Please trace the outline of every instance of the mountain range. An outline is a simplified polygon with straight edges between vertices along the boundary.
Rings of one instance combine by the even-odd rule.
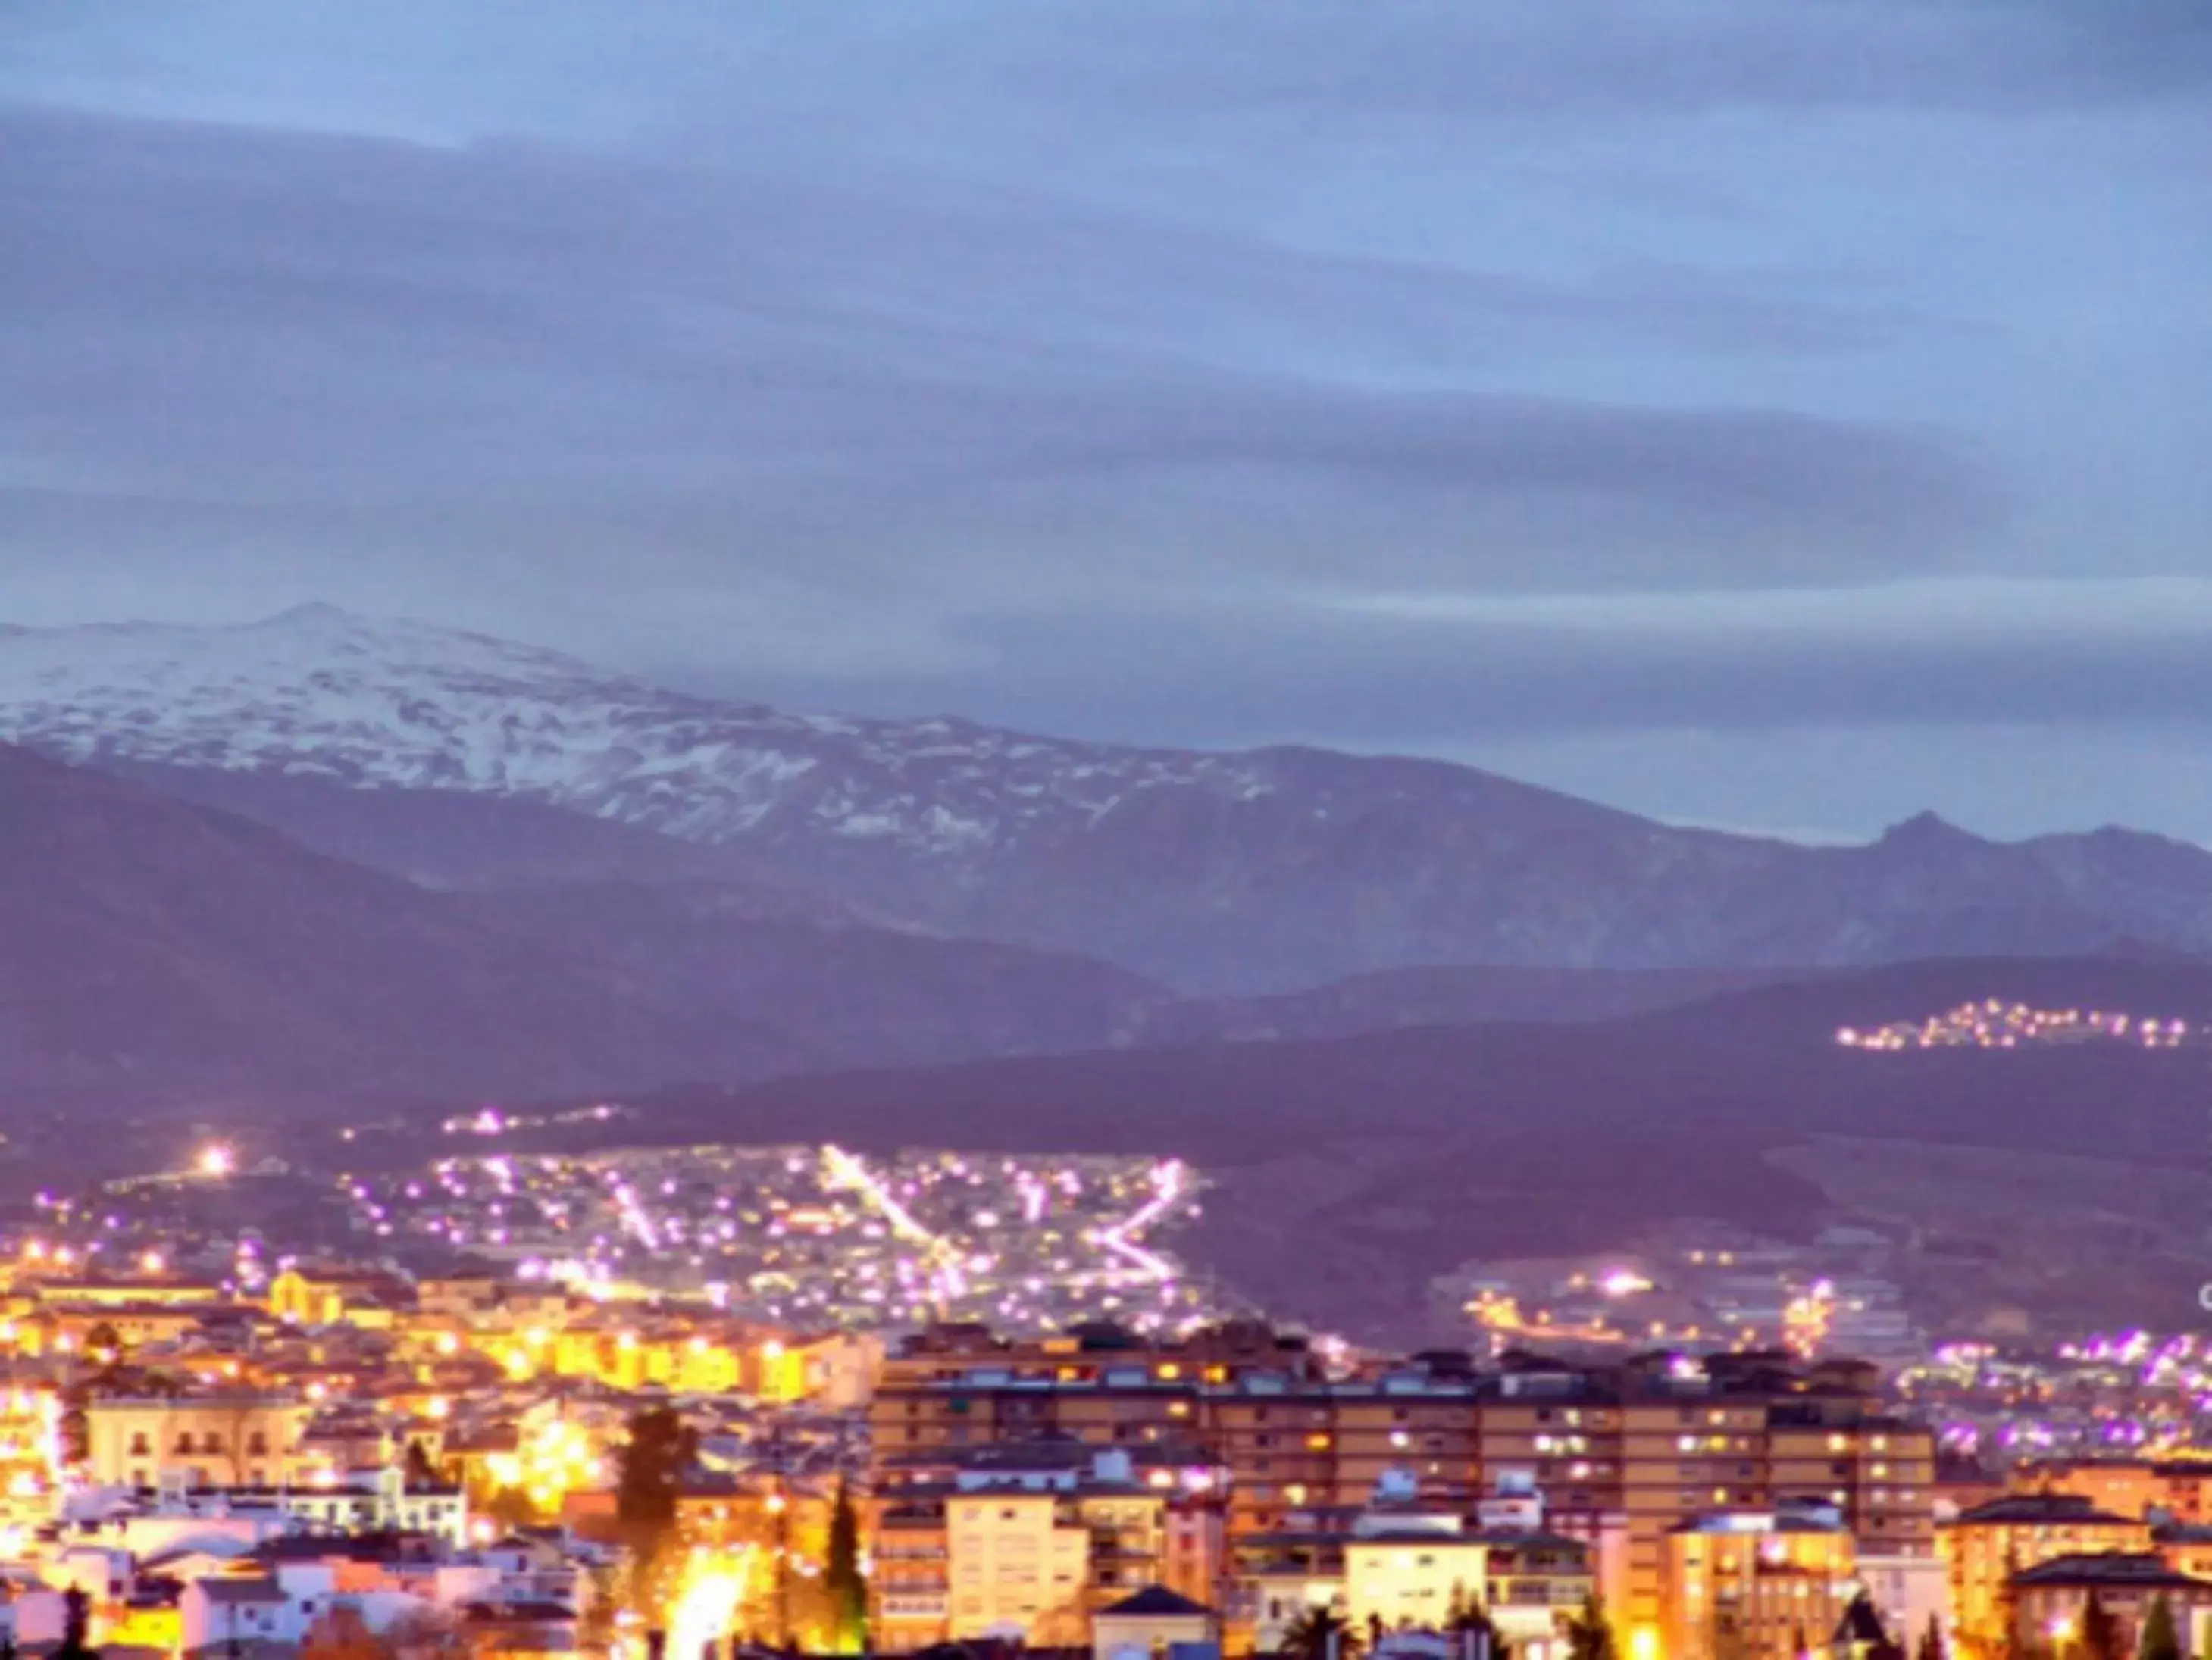
[[[686,886],[701,916],[767,906],[793,925],[850,927],[1082,956],[1177,992],[1228,1000],[1304,991],[1344,978],[1443,966],[1557,970],[1773,972],[1948,955],[2075,955],[2131,942],[2185,953],[2212,951],[2212,852],[2118,827],[1998,844],[1923,815],[1863,846],[1820,846],[1670,826],[1458,765],[1292,748],[1214,753],[1062,742],[958,722],[803,715],[664,689],[556,653],[480,636],[308,606],[248,626],[198,628],[142,624],[0,632],[0,737],[274,826],[313,848],[435,887],[513,893],[584,881]],[[607,922],[606,898],[559,902]]]

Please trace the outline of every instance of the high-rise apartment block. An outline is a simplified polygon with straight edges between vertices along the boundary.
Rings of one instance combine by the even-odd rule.
[[[1222,1521],[1230,1543],[1285,1530],[1295,1514],[1366,1506],[1387,1475],[1429,1506],[1471,1511],[1483,1493],[1523,1483],[1542,1498],[1547,1528],[1605,1549],[1601,1586],[1624,1627],[1657,1641],[1668,1535],[1686,1522],[1717,1512],[1761,1513],[1796,1500],[1821,1505],[1863,1552],[1897,1560],[1933,1556],[1935,1459],[1930,1433],[1883,1409],[1874,1367],[1848,1361],[1805,1363],[1781,1352],[1642,1356],[1592,1366],[1516,1354],[1482,1367],[1449,1350],[1348,1369],[1328,1367],[1303,1340],[1255,1324],[1231,1324],[1158,1343],[1103,1325],[1036,1342],[1006,1342],[975,1326],[933,1329],[887,1360],[871,1415],[878,1460],[923,1457],[1010,1440],[1058,1437],[1090,1446],[1188,1447],[1226,1473]]]

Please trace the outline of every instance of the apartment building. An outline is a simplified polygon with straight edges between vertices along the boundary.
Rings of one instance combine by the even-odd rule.
[[[1292,1627],[1312,1608],[1329,1608],[1349,1621],[1355,1631],[1441,1628],[1457,1609],[1480,1603],[1514,1653],[1528,1660],[1549,1660],[1565,1651],[1562,1624],[1596,1590],[1595,1554],[1588,1545],[1543,1530],[1540,1512],[1524,1512],[1516,1525],[1494,1526],[1459,1509],[1431,1506],[1419,1499],[1409,1477],[1385,1481],[1371,1505],[1357,1509],[1334,1506],[1293,1513],[1284,1530],[1233,1542],[1227,1595],[1229,1644],[1235,1651],[1274,1652]]]
[[[1800,1499],[1832,1506],[1866,1552],[1899,1560],[1934,1555],[1936,1467],[1930,1434],[1883,1411],[1875,1368],[1853,1361],[1806,1364],[1783,1352],[1645,1355],[1598,1366],[1516,1353],[1480,1370],[1463,1354],[1439,1351],[1334,1376],[1299,1339],[1243,1323],[1152,1346],[1105,1326],[1034,1344],[1002,1343],[974,1326],[939,1330],[887,1360],[872,1415],[880,1457],[1050,1435],[1127,1448],[1194,1442],[1228,1472],[1226,1530],[1231,1542],[1283,1533],[1293,1515],[1364,1506],[1385,1475],[1411,1480],[1424,1502],[1458,1507],[1510,1477],[1542,1494],[1551,1530],[1592,1545],[1617,1537],[1620,1559],[1606,1587],[1624,1627],[1647,1645],[1656,1643],[1667,1536],[1680,1524],[1716,1511],[1753,1511]]]
[[[1954,1628],[1962,1645],[1976,1654],[2008,1653],[2021,1627],[2016,1575],[2060,1558],[2149,1552],[2152,1542],[2149,1523],[2100,1510],[2087,1498],[2078,1494],[2050,1493],[2014,1495],[1990,1501],[1962,1513],[1938,1530],[1940,1549],[1948,1568]]]
[[[944,1500],[948,1546],[946,1637],[954,1641],[988,1637],[1010,1637],[1036,1647],[1069,1647],[1087,1639],[1091,1533],[1058,1492],[1004,1489],[954,1493]]]
[[[1824,1644],[1857,1593],[1853,1539],[1832,1506],[1802,1506],[1716,1514],[1678,1524],[1667,1533],[1663,1549],[1659,1650],[1669,1660],[1793,1660],[1814,1644]]]
[[[89,1469],[94,1482],[106,1486],[155,1487],[169,1474],[194,1486],[274,1487],[293,1480],[293,1464],[311,1409],[291,1397],[228,1394],[173,1397],[109,1397],[93,1400],[86,1410]]]
[[[2021,1571],[2012,1582],[2017,1628],[2029,1642],[2047,1642],[2061,1653],[2081,1634],[2083,1616],[2092,1596],[2115,1623],[2120,1653],[2134,1653],[2139,1649],[2144,1623],[2154,1602],[2163,1599],[2172,1615],[2183,1654],[2200,1653],[2212,1616],[2212,1582],[2176,1572],[2156,1553],[2118,1551],[2057,1556]]]
[[[1018,1634],[1029,1644],[1052,1645],[1081,1641],[1097,1613],[1157,1587],[1201,1605],[1219,1580],[1223,1552],[1218,1488],[1212,1481],[1186,1482],[1187,1469],[1155,1459],[1142,1467],[1128,1451],[1061,1440],[976,1450],[954,1460],[908,1460],[884,1471],[876,1495],[872,1595],[877,1640],[886,1650],[907,1651],[941,1641]]]

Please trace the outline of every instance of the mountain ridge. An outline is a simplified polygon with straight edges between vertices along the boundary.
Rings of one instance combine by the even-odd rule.
[[[422,624],[374,622],[322,605],[227,629],[132,624],[0,635],[0,736],[94,766],[314,779],[357,791],[461,794],[530,803],[741,857],[760,880],[922,931],[1098,957],[1196,994],[1280,993],[1376,971],[1438,965],[1641,969],[1840,966],[1931,955],[2073,954],[2130,939],[2181,951],[2212,951],[2212,854],[2183,842],[2116,829],[1997,843],[1923,815],[1865,844],[1833,847],[1672,826],[1450,762],[1286,746],[1219,753],[1066,742],[958,721],[805,715],[659,688],[554,651]]]

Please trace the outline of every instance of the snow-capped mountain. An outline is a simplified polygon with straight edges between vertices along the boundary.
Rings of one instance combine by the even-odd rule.
[[[2130,940],[2191,951],[2212,950],[2212,854],[2122,830],[1992,844],[1923,815],[1864,848],[1820,848],[1669,827],[1459,766],[1286,748],[1218,754],[1057,742],[949,720],[900,721],[802,715],[671,692],[548,651],[475,635],[307,606],[247,627],[190,628],[142,624],[0,632],[0,737],[118,771],[301,833],[303,791],[347,803],[376,791],[380,821],[472,801],[474,849],[559,824],[629,839],[592,857],[630,861],[640,845],[745,860],[744,874],[916,928],[1098,956],[1198,991],[1287,990],[1371,969],[1455,964],[1667,968],[1864,963],[1921,955],[2069,954]],[[355,841],[305,834],[328,851],[364,858]]]
[[[950,853],[1098,818],[1132,791],[1169,785],[1247,796],[1270,787],[1250,765],[1206,755],[1060,744],[945,719],[907,722],[784,714],[764,706],[688,697],[597,669],[554,651],[410,622],[374,620],[312,604],[247,626],[196,627],[137,623],[0,632],[0,736],[80,762],[131,761],[317,776],[364,788],[458,790],[526,797],[706,843],[819,833]]]

